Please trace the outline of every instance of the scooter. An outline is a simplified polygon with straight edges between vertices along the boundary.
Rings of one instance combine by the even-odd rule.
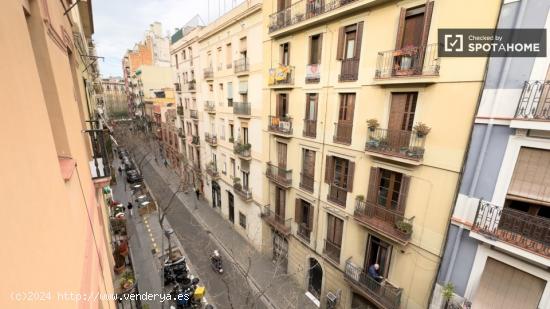
[[[221,274],[222,273],[223,273],[222,259],[220,254],[219,254],[218,250],[214,250],[213,254],[210,257],[211,265],[214,271],[215,271]]]

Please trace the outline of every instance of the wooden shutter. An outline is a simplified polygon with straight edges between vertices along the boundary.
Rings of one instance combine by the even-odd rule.
[[[342,242],[343,230],[343,220],[340,219],[336,217],[334,217],[334,230],[335,230],[333,242],[336,244],[341,246]]]
[[[399,212],[404,213],[406,205],[410,181],[410,176],[406,175],[403,175],[401,181],[401,186],[400,188],[397,209]]]
[[[347,192],[352,192],[353,190],[354,172],[355,167],[355,163],[351,161],[348,161],[348,166],[347,185]]]
[[[363,26],[364,22],[360,22],[357,24],[356,37],[355,45],[354,58],[356,59],[360,59],[361,45],[362,40]]]
[[[307,227],[311,230],[313,227],[313,219],[314,215],[313,206],[314,205],[310,204],[309,203],[308,210]]]
[[[325,182],[327,183],[331,183],[333,179],[334,172],[333,168],[334,164],[333,162],[334,158],[331,156],[326,155],[326,163],[325,178]]]
[[[426,46],[428,39],[429,32],[431,21],[432,14],[433,10],[434,2],[432,1],[433,2],[428,2],[426,5],[424,16],[423,28],[422,33],[422,37],[421,44],[423,47]]]
[[[302,216],[302,208],[301,199],[296,198],[295,201],[295,216],[294,218],[296,223],[300,224],[302,221],[301,214]]]
[[[550,174],[547,169],[541,168],[550,166],[550,150],[521,147],[513,172],[512,178],[508,188],[507,197],[515,200],[530,201],[550,202]]]
[[[371,167],[370,172],[369,180],[367,197],[367,201],[371,202],[376,204],[378,188],[378,181],[379,177],[380,169],[375,167]]]
[[[402,45],[404,32],[405,21],[406,11],[408,11],[404,8],[402,8],[400,12],[398,27],[398,29],[396,39],[396,44],[395,49],[401,49]]]
[[[322,55],[322,43],[323,33],[319,34],[318,42],[317,57],[317,64],[319,64],[321,63]]]
[[[343,59],[343,55],[345,40],[345,32],[344,27],[339,28],[338,41],[336,57],[337,60],[341,60]]]

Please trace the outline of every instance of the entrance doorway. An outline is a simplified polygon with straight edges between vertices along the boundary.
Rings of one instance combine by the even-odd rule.
[[[228,200],[229,214],[229,218],[230,222],[234,224],[235,219],[234,208],[234,197],[232,193],[230,192],[228,192]]]
[[[316,299],[320,300],[322,284],[323,271],[318,261],[314,258],[309,258],[309,267],[308,290]]]
[[[213,181],[212,184],[212,207],[214,208],[219,207],[217,208],[221,209],[221,190],[219,185],[217,182]]]
[[[279,269],[281,269],[284,274],[287,270],[288,258],[288,241],[280,234],[274,230],[272,230],[273,240],[273,262],[277,264]]]

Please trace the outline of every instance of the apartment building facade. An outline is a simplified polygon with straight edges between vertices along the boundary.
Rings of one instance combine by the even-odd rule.
[[[265,147],[265,176],[268,181],[269,205],[262,214],[264,223],[263,250],[284,266],[308,292],[308,297],[322,308],[427,308],[443,251],[447,224],[453,205],[473,117],[482,85],[486,60],[482,58],[437,58],[437,28],[467,27],[494,28],[500,5],[495,1],[336,1],[279,1],[263,2],[264,28],[264,70],[263,123]],[[367,274],[376,263],[379,267],[377,271],[383,280]]]
[[[0,284],[0,308],[27,308],[38,301],[43,308],[78,307],[77,303],[59,296],[58,292],[90,295],[114,293],[112,248],[106,208],[102,196],[102,188],[110,182],[110,170],[104,140],[108,138],[97,116],[96,84],[99,73],[93,61],[93,45],[91,39],[94,29],[92,13],[92,1],[81,1],[69,10],[65,2],[30,1],[3,1],[0,16],[0,64],[4,73],[0,79],[6,96],[2,106],[10,115],[0,124],[3,149],[0,158],[7,163],[2,169],[0,184],[4,205],[10,205],[9,218],[2,224],[1,231],[5,236],[1,255],[3,280]],[[117,304],[107,298],[89,301],[89,306],[101,308],[114,308]]]
[[[199,122],[198,124],[197,93],[202,85],[199,81],[199,71],[201,67],[198,38],[202,27],[201,22],[192,20],[172,35],[170,49],[172,65],[172,76],[176,91],[177,113],[176,125],[180,144],[179,149],[181,161],[180,168],[183,182],[195,188],[202,188],[202,176],[200,168],[201,155],[199,146],[200,142],[198,132]]]
[[[479,108],[477,112],[467,160],[448,234],[444,258],[440,269],[432,303],[434,309],[446,301],[441,296],[443,287],[450,282],[454,287],[454,303],[470,302],[473,308],[550,308],[550,191],[550,128],[549,123],[550,57],[540,58],[491,58]],[[548,28],[550,21],[548,1],[521,1],[505,1],[501,9],[498,28]]]
[[[114,117],[118,117],[122,115],[127,114],[128,110],[128,103],[126,94],[126,90],[124,82],[121,77],[112,77],[108,78],[101,78],[101,84],[102,90],[101,99],[104,106],[104,112],[109,118]]]
[[[204,184],[203,190],[204,196],[219,211],[221,215],[234,225],[236,230],[259,250],[261,246],[261,226],[260,214],[266,198],[263,181],[255,181],[263,178],[263,166],[262,105],[262,26],[261,1],[244,2],[202,29],[199,39],[201,70],[199,77],[201,85],[198,93],[199,133],[201,141],[202,164]]]

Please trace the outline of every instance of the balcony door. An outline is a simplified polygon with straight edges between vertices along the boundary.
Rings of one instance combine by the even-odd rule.
[[[276,116],[279,118],[285,118],[288,114],[289,110],[289,106],[288,95],[289,94],[283,93],[277,95],[276,108]]]
[[[290,24],[290,19],[291,15],[290,14],[290,10],[291,0],[277,0],[277,13],[278,11],[277,18],[277,22],[279,26],[284,26]]]
[[[380,265],[379,272],[381,276],[387,277],[389,269],[390,263],[391,254],[392,246],[378,238],[371,235],[370,234],[366,249],[366,253],[364,263],[364,270],[367,271],[370,266],[376,264]]]
[[[277,151],[278,167],[283,170],[286,169],[287,163],[287,144],[285,143],[277,142]]]
[[[309,262],[308,283],[308,292],[312,294],[317,300],[320,300],[321,294],[323,271],[320,265],[317,260],[313,258],[309,258]]]
[[[399,151],[400,147],[409,147],[414,121],[417,99],[417,92],[412,93],[392,93],[392,95],[388,125],[387,140],[388,144],[395,150]]]
[[[285,190],[279,187],[275,187],[275,214],[278,220],[284,220],[285,216],[286,195],[286,194]]]
[[[343,220],[334,216],[330,214],[327,214],[327,232],[325,246],[325,251],[329,257],[336,261],[339,261],[343,232],[343,224],[344,224]]]
[[[280,47],[280,64],[284,66],[286,66],[290,65],[290,43],[286,42],[288,43],[281,44]]]
[[[317,115],[318,95],[317,93],[306,94],[306,105],[305,114],[304,121],[305,119],[304,128],[304,135],[309,137],[316,138]]]
[[[337,142],[351,143],[352,130],[353,126],[354,111],[355,99],[355,93],[346,93],[344,94],[340,94],[340,104],[338,112],[338,121],[336,125],[336,132],[335,136]]]

